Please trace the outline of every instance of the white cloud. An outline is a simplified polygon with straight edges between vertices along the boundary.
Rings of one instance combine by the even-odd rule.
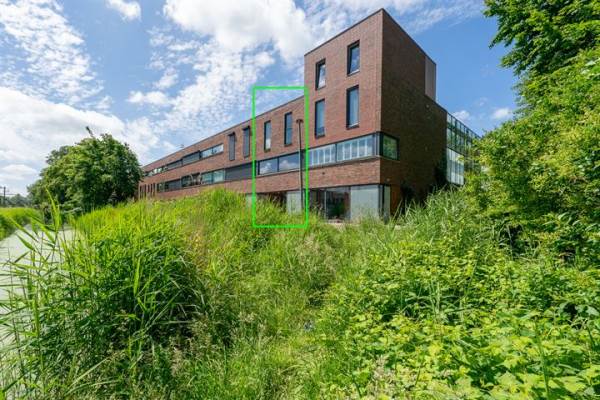
[[[22,52],[27,66],[24,70],[14,62],[10,62],[5,68],[14,73],[0,75],[0,84],[17,88],[24,92],[56,98],[71,104],[76,104],[97,94],[102,90],[102,85],[97,82],[95,74],[91,71],[90,60],[84,50],[84,39],[68,22],[62,14],[62,8],[53,0],[22,0],[16,1],[0,0],[0,25],[12,39],[12,46]],[[25,71],[32,82],[24,83],[22,76]]]
[[[513,113],[511,109],[507,107],[503,107],[505,108],[497,108],[492,114],[491,118],[495,120],[504,120],[508,119],[512,117]]]
[[[452,115],[461,121],[464,122],[468,121],[471,117],[471,115],[468,111],[464,110],[462,110],[452,113]]]
[[[272,44],[282,54],[283,58],[296,57],[303,54],[314,41],[304,11],[296,6],[293,0],[221,0],[213,2],[200,4],[195,0],[167,0],[164,9],[165,14],[183,29],[195,32],[203,36],[213,37],[220,46],[229,51],[238,52],[265,44]]]
[[[13,192],[25,193],[26,185],[31,184],[36,177],[32,170],[38,172],[44,165],[45,159],[49,152],[64,145],[72,145],[88,135],[84,127],[89,126],[96,134],[110,132],[116,139],[128,143],[141,159],[142,163],[147,161],[151,150],[165,145],[156,135],[150,122],[144,118],[125,122],[115,116],[94,111],[83,111],[65,104],[56,103],[33,97],[13,89],[0,87],[0,126],[2,126],[2,141],[0,141],[0,166],[1,176]],[[166,148],[173,148],[168,143]]]
[[[158,82],[156,82],[155,86],[159,89],[164,90],[169,88],[176,84],[178,79],[178,74],[175,69],[171,68],[165,71],[163,75]]]
[[[133,20],[141,18],[141,9],[140,4],[136,1],[114,0],[105,0],[108,7],[115,10],[120,13],[123,19],[128,20]]]
[[[128,100],[130,103],[139,104],[148,104],[156,106],[165,106],[169,104],[169,99],[163,92],[157,91],[152,91],[147,93],[143,93],[139,91],[135,91],[130,93]]]

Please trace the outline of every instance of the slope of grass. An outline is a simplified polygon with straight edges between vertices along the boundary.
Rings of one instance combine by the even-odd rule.
[[[35,209],[16,207],[14,208],[0,208],[0,240],[1,240],[10,235],[16,228],[15,222],[19,225],[25,225],[29,223],[31,219],[39,218],[39,214]]]
[[[19,278],[5,307],[2,324],[10,328],[9,340],[16,345],[2,352],[2,386],[9,396],[31,398],[314,399],[323,398],[592,398],[600,392],[600,316],[600,276],[596,267],[575,262],[567,264],[545,249],[533,249],[524,255],[513,256],[497,225],[479,214],[462,191],[433,195],[426,208],[413,210],[397,221],[398,228],[372,221],[336,230],[313,216],[308,230],[252,230],[250,214],[243,197],[221,190],[169,203],[140,203],[95,211],[74,222],[79,232],[74,243],[64,243],[48,229],[47,240],[62,250],[52,259],[36,259],[32,266],[13,264],[13,274]],[[266,203],[260,205],[258,217],[281,223],[297,222],[276,207]]]

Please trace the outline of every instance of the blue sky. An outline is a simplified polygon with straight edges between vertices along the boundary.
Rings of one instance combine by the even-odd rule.
[[[36,179],[48,153],[59,146],[73,144],[86,136],[85,126],[90,126],[96,133],[107,132],[128,143],[144,164],[250,117],[250,89],[253,84],[302,84],[302,55],[308,50],[383,6],[413,37],[438,65],[438,102],[481,135],[511,117],[515,106],[514,84],[516,80],[510,71],[499,66],[505,48],[488,48],[497,27],[495,21],[482,17],[483,1],[473,0],[163,0],[0,0],[0,174],[0,186],[6,185],[12,193],[26,193],[26,187]],[[264,109],[286,100],[280,93],[259,97],[259,109]]]

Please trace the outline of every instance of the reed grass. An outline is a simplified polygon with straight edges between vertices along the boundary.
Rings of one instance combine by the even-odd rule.
[[[20,207],[15,207],[13,208],[0,208],[0,240],[5,238],[15,231],[19,225],[24,225],[28,224],[30,220],[39,218],[39,213],[35,209]]]

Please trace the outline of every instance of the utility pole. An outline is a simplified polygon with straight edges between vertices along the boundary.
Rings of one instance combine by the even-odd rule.
[[[298,132],[299,144],[298,148],[299,162],[299,174],[300,202],[301,212],[304,208],[304,199],[302,173],[302,128],[303,120],[299,118],[296,122],[298,126]]]
[[[1,187],[3,193],[2,196],[2,205],[5,206],[7,205],[6,194],[7,187],[5,186],[0,186],[0,189]]]

